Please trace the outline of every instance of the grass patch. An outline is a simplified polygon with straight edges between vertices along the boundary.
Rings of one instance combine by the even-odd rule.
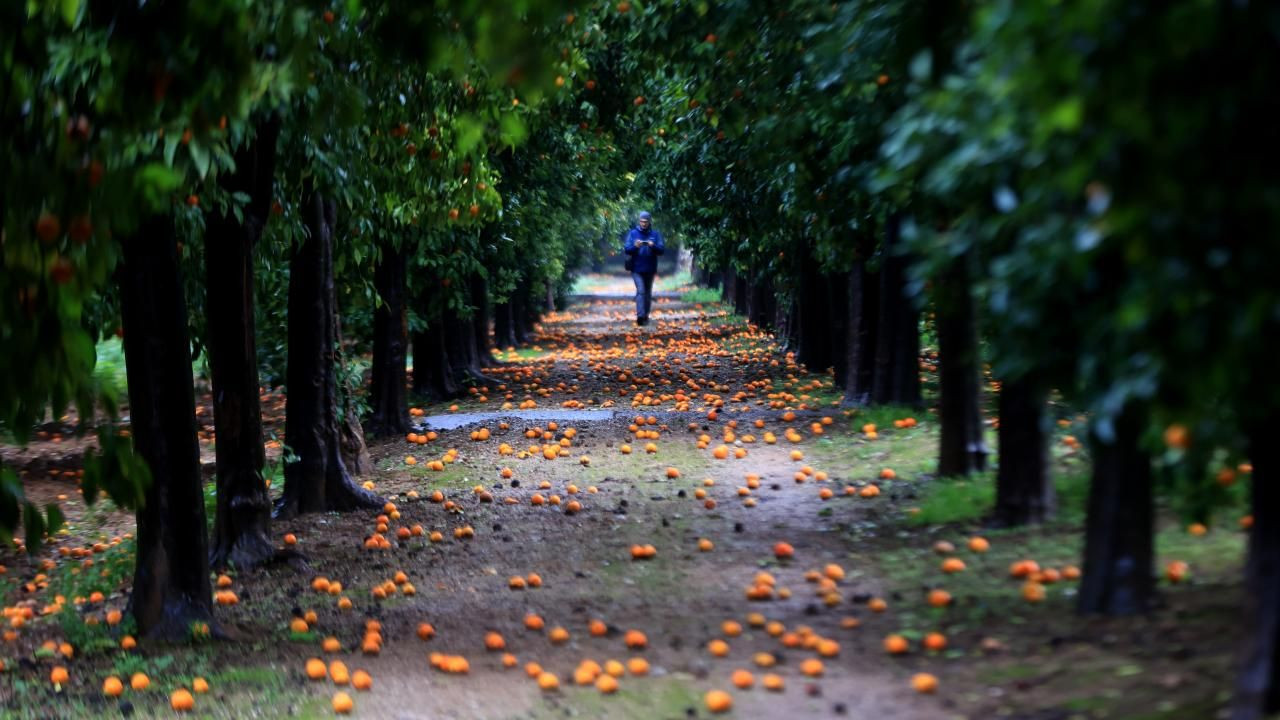
[[[918,408],[884,405],[886,406],[857,407],[851,410],[849,415],[851,425],[860,430],[865,424],[875,424],[878,433],[895,430],[893,421],[909,418],[916,418],[919,427],[930,422],[932,418],[925,412]]]
[[[650,720],[654,718],[679,718],[696,716],[702,706],[701,693],[679,677],[673,676],[664,678],[649,678],[623,682],[617,693],[606,697],[593,688],[565,687],[566,704],[571,705],[578,717],[607,717],[622,720]],[[567,716],[562,708],[542,707],[533,716],[538,720],[548,720]]]
[[[995,483],[989,475],[970,479],[938,479],[926,484],[924,500],[919,506],[919,511],[908,518],[911,525],[937,525],[973,521],[977,521],[990,512],[995,500]]]
[[[681,298],[685,303],[695,304],[712,305],[720,302],[720,292],[712,288],[701,288],[701,287],[684,292]]]

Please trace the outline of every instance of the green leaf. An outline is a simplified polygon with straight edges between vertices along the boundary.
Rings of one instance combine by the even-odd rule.
[[[1045,120],[1045,124],[1049,130],[1075,131],[1081,125],[1083,112],[1083,105],[1080,97],[1074,96],[1063,100],[1048,113]]]
[[[173,133],[169,133],[164,140],[164,150],[163,154],[164,160],[166,166],[172,168],[179,140],[179,136]]]
[[[44,518],[37,506],[28,501],[24,503],[23,516],[24,534],[28,554],[35,554],[41,545],[45,534],[45,527]]]
[[[75,27],[78,21],[82,0],[60,0],[60,8],[63,19],[70,27]]]
[[[528,130],[522,119],[514,113],[505,113],[500,120],[500,133],[503,143],[512,147],[519,145],[528,137]]]
[[[51,534],[57,532],[65,524],[65,516],[60,507],[56,504],[51,503],[46,506],[47,528],[47,532]]]
[[[199,176],[202,180],[206,177],[209,169],[210,161],[209,155],[205,148],[193,140],[188,146],[190,154]]]

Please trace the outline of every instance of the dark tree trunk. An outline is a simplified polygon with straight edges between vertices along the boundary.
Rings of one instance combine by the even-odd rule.
[[[534,296],[532,288],[529,293],[521,298],[520,310],[517,319],[517,338],[521,344],[529,343],[535,331],[535,326],[540,319],[539,304]]]
[[[545,286],[545,311],[549,313],[556,311],[555,296],[555,289],[553,281],[547,280]]]
[[[207,341],[216,435],[217,500],[211,563],[216,569],[228,566],[244,569],[260,565],[276,554],[270,538],[271,501],[262,473],[264,457],[257,356],[254,299],[254,252],[270,214],[279,119],[274,117],[260,124],[254,141],[236,153],[236,171],[220,183],[227,192],[242,192],[250,196],[240,222],[231,213],[213,212],[206,213],[205,252]]]
[[[435,401],[457,398],[465,394],[465,390],[459,381],[451,361],[447,339],[447,327],[444,319],[432,320],[425,331],[414,335],[415,379],[415,392]]]
[[[491,305],[489,297],[487,278],[481,273],[473,273],[470,284],[471,302],[475,309],[472,319],[475,350],[478,366],[482,369],[499,365],[498,361],[493,357],[492,352],[493,347],[490,336]]]
[[[343,414],[339,429],[339,443],[342,460],[348,472],[354,476],[364,476],[373,472],[375,468],[365,440],[365,433],[361,422],[353,406],[349,404]]]
[[[747,311],[748,321],[758,327],[771,327],[774,319],[775,303],[773,284],[771,276],[754,269],[751,274],[750,291],[748,296]]]
[[[996,501],[990,524],[999,527],[1010,527],[1042,523],[1051,517],[1056,509],[1056,492],[1049,473],[1049,433],[1045,426],[1047,394],[1032,378],[1025,377],[1003,382],[998,399],[998,429],[999,455],[996,482]]]
[[[122,242],[124,261],[118,273],[123,324],[132,435],[135,449],[148,464],[152,478],[137,513],[137,546],[134,582],[129,605],[140,635],[172,640],[190,637],[191,622],[213,620],[207,527],[195,421],[195,407],[186,306],[172,217],[156,216],[145,220],[135,234]]]
[[[797,361],[813,372],[822,372],[832,364],[832,346],[831,317],[825,277],[819,272],[818,263],[812,256],[811,248],[803,248],[800,266],[799,281],[794,297],[797,326]]]
[[[967,254],[952,260],[937,279],[935,303],[940,364],[939,373],[939,395],[940,442],[938,474],[943,477],[965,475],[985,469],[988,450],[985,442],[981,414],[981,373],[975,312],[970,280],[969,258]]]
[[[511,299],[512,307],[512,331],[516,341],[515,345],[524,345],[528,343],[532,328],[528,322],[528,307],[527,290],[518,287]]]
[[[1113,437],[1109,443],[1092,431],[1093,469],[1087,513],[1083,574],[1078,597],[1078,611],[1083,614],[1127,615],[1147,612],[1154,592],[1153,569],[1153,512],[1152,473],[1149,455],[1139,445],[1145,418],[1139,409],[1129,405],[1115,421]]]
[[[351,475],[360,476],[373,472],[374,466],[365,441],[365,434],[352,397],[358,391],[358,387],[339,387],[335,384],[338,396],[339,422],[339,453],[346,471]],[[337,301],[336,291],[332,296],[333,300],[332,331],[335,342],[335,368],[346,366],[345,349],[340,319],[341,314]],[[332,222],[330,228],[332,233]]]
[[[449,363],[453,370],[456,382],[464,386],[476,385],[493,382],[492,378],[484,375],[477,350],[476,329],[473,317],[462,317],[455,314],[447,314],[445,320],[445,325],[447,336],[447,351],[449,355]]]
[[[741,316],[746,314],[747,310],[747,301],[750,285],[749,276],[745,277],[741,274],[737,274],[736,279],[733,296],[733,307],[734,313]]]
[[[409,430],[406,384],[407,342],[407,306],[405,301],[407,257],[403,250],[386,245],[382,249],[382,256],[375,269],[374,282],[380,301],[374,313],[372,368],[369,396],[370,416],[364,428],[372,435],[403,435]]]
[[[907,296],[906,287],[908,259],[898,252],[900,219],[895,216],[889,219],[886,228],[878,291],[874,372],[872,380],[871,404],[917,406],[921,404],[919,373],[919,312],[916,308],[914,299]]]
[[[847,346],[847,337],[850,327],[848,296],[848,273],[824,275],[824,295],[829,321],[829,337],[827,345],[828,364],[834,369],[833,379],[837,387],[845,387],[847,383],[847,376],[849,369],[847,353],[841,350]]]
[[[1275,424],[1267,421],[1252,428],[1249,434],[1249,457],[1254,468],[1250,481],[1253,524],[1250,530],[1246,576],[1245,634],[1240,654],[1235,696],[1232,711],[1232,720],[1259,720],[1280,711],[1280,513],[1276,513],[1280,506],[1280,448],[1273,438]]]
[[[860,406],[868,405],[870,399],[874,371],[878,289],[877,276],[867,273],[864,260],[856,260],[847,278],[845,302],[847,306],[845,341],[844,401]]]
[[[494,315],[495,343],[498,348],[503,350],[516,346],[515,327],[512,302],[509,298],[506,302],[494,304]]]
[[[721,288],[721,301],[728,303],[733,302],[736,296],[738,281],[738,275],[735,268],[730,264],[723,271],[723,285]]]
[[[414,395],[426,397],[429,393],[429,382],[428,359],[431,350],[430,337],[426,331],[417,331],[410,334],[410,340],[413,359],[412,380],[412,391]]]
[[[336,366],[340,349],[333,274],[333,229],[336,217],[336,203],[311,190],[306,200],[305,217],[309,237],[291,252],[288,306],[289,347],[287,377],[286,442],[298,458],[285,466],[285,488],[276,510],[278,516],[289,517],[302,513],[381,507],[385,501],[355,483],[343,458],[342,426],[349,422],[339,408]]]

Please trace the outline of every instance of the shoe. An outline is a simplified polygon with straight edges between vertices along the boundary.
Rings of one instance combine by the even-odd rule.
[[[648,317],[646,316],[644,317],[638,317],[635,323],[639,326],[644,326],[648,324]]]

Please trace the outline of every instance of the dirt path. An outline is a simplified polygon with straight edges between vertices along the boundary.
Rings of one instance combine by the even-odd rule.
[[[938,718],[948,714],[935,700],[914,694],[905,671],[886,662],[878,629],[841,627],[845,617],[869,621],[865,601],[881,591],[876,579],[863,574],[845,529],[859,521],[861,499],[839,496],[827,503],[819,498],[817,482],[796,483],[792,450],[808,451],[812,435],[807,422],[782,423],[782,411],[756,404],[757,397],[727,404],[716,421],[707,420],[707,391],[727,399],[770,373],[786,378],[750,333],[671,298],[658,301],[652,326],[638,330],[629,323],[627,299],[588,298],[545,323],[535,345],[543,352],[494,372],[496,379],[517,390],[509,402],[517,405],[527,395],[544,407],[568,401],[590,407],[613,405],[623,419],[561,419],[552,437],[576,430],[565,458],[500,456],[501,443],[528,450],[527,429],[547,430],[546,421],[513,416],[504,430],[494,415],[473,416],[478,422],[443,431],[424,449],[399,440],[374,448],[384,474],[377,489],[404,498],[411,489],[425,497],[438,488],[460,506],[450,515],[431,502],[400,502],[401,524],[444,530],[448,542],[392,550],[385,562],[369,563],[367,551],[343,550],[329,572],[360,592],[400,569],[417,585],[417,596],[384,601],[372,613],[382,621],[387,644],[380,656],[348,661],[373,673],[376,691],[357,696],[358,716],[388,718],[676,718],[709,716],[702,695],[713,688],[732,693],[735,718]],[[619,371],[660,397],[676,392],[682,373],[700,387],[686,406],[674,399],[639,414],[655,417],[658,439],[637,439],[629,429],[632,391],[619,394]],[[590,686],[574,687],[573,674],[580,661],[625,660],[643,656],[653,667],[648,677],[620,677],[618,693],[606,696]],[[807,627],[815,637],[838,641],[839,655],[824,658],[821,678],[802,675],[801,663],[818,655],[795,636]],[[834,606],[828,607],[804,573],[836,563],[845,571]],[[743,592],[763,570],[791,597],[750,603]],[[523,625],[528,612],[569,630],[572,640],[558,647]],[[743,458],[712,456],[730,417],[737,419]],[[471,668],[465,676],[430,670],[429,652],[465,655]],[[559,676],[560,692],[543,693],[522,669],[531,660]],[[404,465],[404,455],[435,459],[455,447],[459,456],[440,473]],[[484,652],[483,637],[492,630],[501,634],[520,666],[505,670],[500,653]],[[856,478],[854,467],[816,466],[837,493]],[[576,514],[530,503],[534,494],[580,500],[584,508]],[[537,572],[544,582],[538,589],[508,590],[509,577]],[[634,628],[647,634],[648,649],[628,652],[622,636]],[[781,638],[749,624],[751,612],[786,627]],[[753,672],[755,689],[735,689],[729,677],[738,668]],[[649,561],[630,560],[632,544],[653,544],[658,555]],[[795,560],[780,564],[772,555],[778,540],[794,546]],[[768,693],[759,684],[767,671],[782,677],[786,690]],[[779,443],[741,442],[741,434],[776,432]],[[419,622],[432,622],[437,636],[425,643],[413,636]],[[713,657],[706,644],[719,637],[730,644],[727,657]],[[823,431],[837,443],[848,431],[838,419]],[[755,654],[768,652],[778,663],[768,671],[753,662]],[[603,637],[590,636],[587,623],[598,618],[608,625]],[[473,526],[475,538],[454,541],[451,529]],[[806,438],[794,444],[780,438],[792,424]],[[745,629],[740,636],[726,637],[723,622],[735,621]],[[759,476],[759,487],[742,496],[748,472]],[[483,426],[493,434],[487,441],[472,441],[469,434]],[[693,495],[700,488],[717,502],[713,511]],[[477,484],[494,496],[493,503],[475,500]],[[698,551],[701,537],[715,543],[711,552]],[[708,449],[696,448],[701,434],[712,436]],[[514,478],[501,478],[502,467],[511,467]],[[738,354],[723,349],[741,343]]]

